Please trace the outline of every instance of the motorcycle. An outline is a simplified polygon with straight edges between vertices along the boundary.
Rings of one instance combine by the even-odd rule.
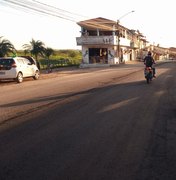
[[[152,81],[153,77],[153,71],[152,67],[145,67],[144,71],[144,75],[147,83],[148,84]]]

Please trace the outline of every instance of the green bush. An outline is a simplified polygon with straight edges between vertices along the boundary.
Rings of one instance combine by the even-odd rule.
[[[79,66],[81,62],[82,58],[82,54],[80,50],[54,50],[54,54],[48,60],[44,57],[39,57],[39,59],[38,60],[41,66],[41,69],[46,69],[48,66],[48,64],[52,64],[53,68],[65,67],[70,66]],[[27,56],[31,56],[31,54],[25,54],[23,50],[19,50],[18,52],[17,50],[17,56],[22,56],[26,55]]]

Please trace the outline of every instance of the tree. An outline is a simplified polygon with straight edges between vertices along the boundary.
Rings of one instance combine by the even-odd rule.
[[[76,52],[72,50],[71,49],[68,53],[71,58],[77,57],[76,56]]]
[[[25,50],[25,52],[30,52],[32,56],[33,54],[35,58],[38,62],[38,57],[39,55],[44,56],[45,50],[45,49],[44,45],[45,47],[44,43],[38,40],[36,42],[33,38],[31,42],[30,40],[30,44],[24,44],[23,47]]]
[[[51,48],[47,47],[45,50],[45,55],[49,61],[49,57],[53,54],[54,54],[54,50]]]
[[[4,57],[9,55],[9,53],[17,54],[16,53],[16,51],[14,45],[8,40],[3,38],[3,36],[1,36],[0,39],[0,57]]]

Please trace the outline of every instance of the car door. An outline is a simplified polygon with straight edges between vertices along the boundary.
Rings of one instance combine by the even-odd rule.
[[[33,76],[34,73],[33,70],[32,64],[28,59],[24,58],[23,59],[25,66],[25,70],[24,70],[27,77],[32,76]]]
[[[21,72],[22,72],[23,76],[23,77],[27,77],[28,75],[27,70],[27,66],[25,62],[24,62],[22,58],[16,58],[18,64],[17,69],[18,69],[18,73]]]

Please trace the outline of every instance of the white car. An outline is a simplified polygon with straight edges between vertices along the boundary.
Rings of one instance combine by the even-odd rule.
[[[6,57],[4,58],[0,58],[0,80],[3,80],[12,79],[20,83],[24,80],[22,79],[28,77],[32,77],[36,80],[39,79],[40,72],[38,68],[35,64],[35,63],[30,62],[27,58],[21,57]]]

